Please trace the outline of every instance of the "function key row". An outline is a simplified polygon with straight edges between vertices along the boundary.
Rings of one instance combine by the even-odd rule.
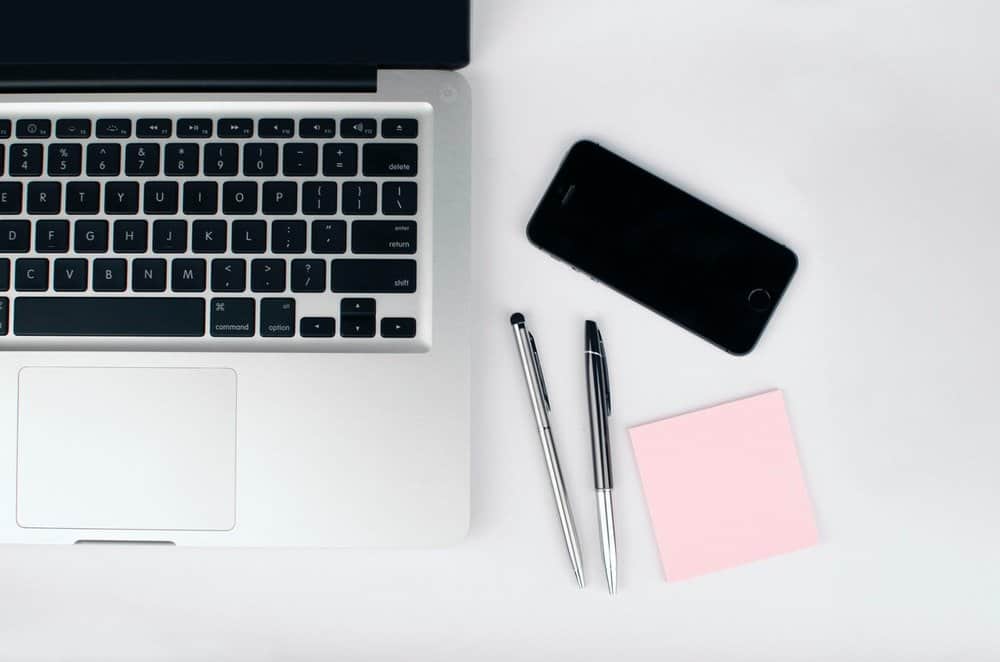
[[[307,243],[311,244],[311,252],[318,254],[341,254],[347,251],[347,223],[343,220],[314,220],[308,228],[305,220],[295,219],[268,222],[264,220],[238,220],[231,223],[221,220],[196,220],[190,226],[186,220],[160,219],[152,223],[152,252],[169,254],[192,253],[223,253],[229,250],[238,254],[263,254],[269,249],[274,254],[301,254],[307,252]],[[100,254],[108,252],[109,244],[116,254],[142,254],[148,252],[150,243],[150,226],[145,219],[116,220],[112,227],[106,219],[76,220],[71,233],[69,220],[38,220],[35,225],[35,253],[69,253],[71,235],[74,252],[81,254]],[[351,251],[356,254],[415,254],[417,246],[417,225],[415,221],[366,220],[353,222],[351,228]],[[31,246],[31,223],[26,220],[0,222],[0,254],[28,253]]]
[[[287,142],[279,147],[279,143],[249,142],[241,146],[237,143],[209,143],[204,146],[189,143],[171,142],[162,146],[158,143],[132,143],[125,145],[124,171],[127,176],[154,177],[163,174],[174,177],[211,176],[235,176],[241,173],[245,176],[276,176],[280,169],[284,176],[315,176],[320,173],[328,177],[355,176],[358,171],[358,145],[353,143],[327,143],[322,146],[322,167],[320,167],[320,145],[307,142]],[[17,143],[10,145],[8,173],[11,177],[41,176],[44,171],[51,177],[72,177],[84,174],[94,177],[118,176],[122,171],[122,145],[115,143],[91,143],[87,145],[57,142],[49,144],[46,159],[43,145],[35,143]],[[413,177],[417,175],[417,145],[413,143],[370,143],[363,146],[362,175],[370,177]],[[5,145],[0,143],[0,175],[4,172]]]
[[[178,138],[201,139],[213,137],[213,126],[219,137],[232,138],[252,138],[255,134],[262,138],[294,138],[296,134],[296,121],[289,118],[266,118],[255,121],[249,118],[224,118],[216,121],[206,118],[184,118],[177,120],[177,134]],[[92,137],[92,127],[98,139],[125,139],[133,137],[133,120],[120,118],[98,119],[94,128],[90,119],[59,119],[55,123],[55,136],[61,139],[83,139]],[[391,139],[412,139],[418,136],[418,121],[412,118],[386,118],[381,121],[381,137]],[[337,120],[333,118],[303,118],[298,121],[298,136],[304,138],[330,138],[335,137]],[[345,118],[340,120],[340,135],[345,138],[368,139],[377,137],[377,121],[372,118]],[[139,138],[170,138],[173,134],[173,120],[166,118],[143,118],[135,121],[135,135]],[[20,139],[46,139],[51,137],[53,122],[49,119],[19,119],[14,125],[14,135]],[[10,119],[0,119],[0,139],[10,139],[12,124]]]
[[[57,258],[51,262],[46,258],[26,257],[13,260],[13,270],[10,258],[0,258],[0,291],[15,290],[21,292],[84,292],[90,287],[94,292],[125,292],[128,286],[130,265],[132,292],[166,292],[169,279],[171,291],[182,293],[202,293],[210,286],[212,292],[231,292],[280,293],[289,290],[299,293],[324,293],[328,288],[335,293],[412,293],[416,291],[416,261],[406,259],[334,259],[329,264],[323,259],[272,259],[264,258],[250,260],[249,283],[247,277],[247,260],[242,258],[220,258],[209,261],[202,258],[138,258],[131,261],[124,258]]]
[[[103,182],[103,198],[101,193],[102,183],[94,181],[72,181],[66,183],[64,204],[63,182],[57,181],[32,181],[25,188],[21,182],[0,181],[0,216],[19,216],[23,210],[32,215],[60,215],[64,209],[67,215],[99,214],[102,207],[107,215],[135,215],[142,211],[149,215],[172,215],[181,210],[188,215],[215,215],[221,207],[224,214],[285,216],[299,214],[329,216],[339,212],[348,215],[375,215],[381,198],[381,214],[393,216],[415,215],[418,205],[416,182],[383,182],[379,197],[379,184],[371,181],[348,181],[339,186],[333,181],[280,181],[225,181],[220,188],[217,181],[186,181],[182,189],[177,181],[122,181]]]

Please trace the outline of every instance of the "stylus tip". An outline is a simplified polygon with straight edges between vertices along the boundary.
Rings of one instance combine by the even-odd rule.
[[[510,316],[510,322],[512,325],[523,324],[525,320],[524,315],[518,312],[516,312]]]

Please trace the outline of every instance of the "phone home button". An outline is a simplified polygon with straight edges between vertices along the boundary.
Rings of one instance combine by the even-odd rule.
[[[771,306],[771,295],[766,289],[760,288],[755,288],[750,291],[747,297],[748,304],[755,312],[766,312]]]

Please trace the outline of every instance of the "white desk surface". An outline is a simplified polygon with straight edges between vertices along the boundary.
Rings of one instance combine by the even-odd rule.
[[[496,0],[474,4],[474,63],[464,71],[474,90],[474,240],[475,316],[473,518],[466,543],[434,551],[232,550],[0,547],[0,659],[187,660],[763,660],[994,660],[1000,658],[1000,424],[997,420],[1000,254],[1000,42],[996,38],[1000,6],[987,2],[720,2]],[[526,219],[565,149],[579,136],[594,136],[795,248],[802,266],[760,346],[747,358],[732,358],[541,254],[523,238]],[[823,542],[812,549],[686,582],[664,583],[624,428],[628,425],[774,388],[785,390]],[[580,346],[584,317],[600,319],[609,345],[617,408],[614,424],[621,554],[621,595],[611,599],[604,590],[593,508]],[[584,545],[588,588],[575,589],[557,527],[506,317],[515,309],[525,311],[538,337],[552,393],[555,427]]]

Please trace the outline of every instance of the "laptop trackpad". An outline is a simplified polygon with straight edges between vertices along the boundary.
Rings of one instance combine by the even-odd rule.
[[[236,417],[236,373],[229,369],[203,368],[94,368],[26,367],[19,372],[17,467],[17,521],[21,527],[158,530],[229,530],[235,525]]]

